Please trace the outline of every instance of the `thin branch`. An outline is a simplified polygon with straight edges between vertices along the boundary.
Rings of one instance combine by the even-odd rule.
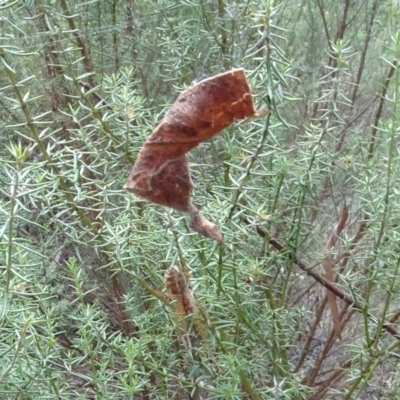
[[[360,62],[357,74],[353,93],[351,99],[352,104],[354,104],[356,98],[358,93],[359,86],[364,68],[366,56],[371,37],[371,34],[380,0],[376,0],[373,4],[369,22],[368,23],[365,41],[361,55]]]
[[[83,64],[86,72],[90,73],[94,71],[93,65],[90,54],[88,48],[83,40],[79,30],[76,28],[74,19],[72,17],[71,13],[68,8],[67,2],[64,0],[60,0],[60,4],[67,18],[68,23],[73,35],[75,38],[77,45],[80,49],[83,60]],[[92,76],[89,76],[88,79],[91,84],[93,84],[93,80]]]
[[[365,313],[365,307],[357,302],[352,298],[316,272],[308,265],[304,262],[295,258],[294,261],[295,265],[304,271],[304,272],[326,288],[332,292],[350,306],[360,312]],[[400,335],[396,328],[389,323],[384,323],[382,326],[386,331],[395,337],[400,341]],[[286,249],[286,246],[285,246],[274,239],[270,238],[268,240],[270,245],[275,249],[279,251]],[[259,236],[265,238],[267,235],[265,231],[257,225],[256,230]],[[375,323],[379,320],[371,314],[367,313],[367,318]],[[251,223],[246,219],[242,220],[247,224]]]
[[[340,26],[338,29],[336,37],[336,41],[343,39],[347,25],[346,20],[347,22],[347,17],[350,5],[350,0],[345,0],[345,3],[343,12],[343,16],[341,21]]]
[[[296,366],[292,372],[297,373],[303,365],[309,351],[319,324],[321,320],[324,311],[327,304],[327,300],[328,300],[327,296],[325,296],[320,305],[316,313],[316,316],[314,322],[311,327],[308,334],[306,342],[302,350],[302,353],[300,357]]]
[[[308,375],[304,380],[304,383],[309,386],[315,386],[315,381],[317,377],[321,375],[320,371],[325,360],[328,358],[329,354],[333,347],[335,342],[335,337],[337,336],[335,328],[333,328],[326,339],[324,346],[319,355],[313,367]],[[348,313],[344,320],[344,317],[348,310],[349,306],[347,304],[342,311],[339,317],[341,321],[340,328],[341,331],[349,321],[352,315],[352,311]]]
[[[386,94],[391,80],[396,70],[397,66],[397,60],[394,60],[390,68],[387,76],[384,83],[380,96],[380,100],[372,130],[370,145],[368,151],[368,159],[372,159],[373,155],[376,141],[377,129],[378,124],[382,114],[383,108],[386,98]]]
[[[329,28],[328,30],[327,22],[325,17],[325,13],[322,7],[321,0],[317,0],[317,4],[320,12],[323,23],[326,36],[328,43],[329,48],[331,48],[331,41],[329,33]]]
[[[327,253],[335,246],[336,240],[341,233],[347,221],[348,217],[348,209],[346,203],[344,203],[339,221],[338,223],[329,237],[325,247],[327,252]],[[338,337],[341,338],[340,321],[339,314],[336,301],[336,297],[331,291],[327,290],[327,295],[330,306],[335,330]],[[332,258],[328,253],[325,258],[322,262],[322,265],[325,271],[324,278],[333,283],[335,282],[335,276],[333,268],[334,263]]]

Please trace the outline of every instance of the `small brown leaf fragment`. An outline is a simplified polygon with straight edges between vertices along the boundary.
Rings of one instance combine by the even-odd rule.
[[[190,213],[190,225],[191,229],[204,236],[212,239],[217,241],[222,244],[223,238],[217,226],[209,221],[201,215],[197,209],[193,207],[193,209]]]
[[[333,231],[329,237],[325,247],[326,251],[328,252],[334,247],[337,238],[341,233],[347,221],[348,217],[348,209],[346,203],[344,203],[338,224],[336,226]],[[336,296],[334,293],[327,289],[327,294],[328,300],[331,310],[334,328],[336,333],[339,338],[341,338],[341,333],[339,312],[337,307]],[[333,267],[333,262],[332,257],[328,255],[322,262],[322,265],[325,271],[324,276],[327,281],[334,283],[335,281],[335,277]]]
[[[194,209],[190,201],[190,194],[193,184],[191,180],[187,157],[186,153],[199,144],[213,136],[236,120],[254,116],[256,112],[254,108],[252,96],[243,69],[235,69],[201,81],[180,94],[171,108],[143,145],[126,184],[124,188],[154,203],[172,208],[178,211],[191,213]],[[196,211],[191,218],[191,227],[200,234],[222,242],[222,237],[215,225],[205,219]]]

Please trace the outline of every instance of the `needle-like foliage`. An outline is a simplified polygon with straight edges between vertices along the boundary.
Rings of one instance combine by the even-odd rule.
[[[400,10],[397,0],[324,1],[144,0],[95,1],[5,0],[0,2],[0,399],[12,399],[347,399],[397,398],[399,390],[400,302],[400,201],[399,104],[400,86]],[[235,68],[244,68],[260,116],[237,122],[189,153],[196,207],[220,227],[225,243],[216,243],[193,232],[182,214],[147,202],[122,189],[142,144],[180,93],[195,81]],[[182,311],[164,290],[164,271],[176,264],[190,278],[185,287],[199,306]]]

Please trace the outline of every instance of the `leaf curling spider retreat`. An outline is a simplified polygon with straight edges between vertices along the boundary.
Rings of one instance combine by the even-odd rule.
[[[176,266],[172,266],[168,267],[164,275],[164,281],[167,291],[169,299],[176,301],[174,305],[175,311],[174,319],[176,326],[177,334],[185,344],[183,337],[180,333],[183,329],[184,334],[187,338],[189,349],[191,346],[188,328],[186,321],[187,316],[192,315],[196,325],[198,333],[209,351],[208,343],[204,332],[203,325],[199,316],[199,310],[209,326],[209,321],[208,316],[204,308],[196,300],[190,287],[190,278],[188,270],[184,272]],[[179,318],[181,321],[182,329],[179,328]]]

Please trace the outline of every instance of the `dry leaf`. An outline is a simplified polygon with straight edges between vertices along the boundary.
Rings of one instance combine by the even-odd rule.
[[[187,157],[186,153],[199,144],[213,136],[236,120],[256,115],[251,94],[243,69],[235,69],[201,81],[180,94],[176,101],[160,123],[145,142],[124,188],[154,203],[172,208],[178,211],[189,213],[191,220],[190,224],[191,228],[206,237],[222,242],[222,236],[216,226],[205,219],[191,203],[190,194],[193,184],[191,180]]]

